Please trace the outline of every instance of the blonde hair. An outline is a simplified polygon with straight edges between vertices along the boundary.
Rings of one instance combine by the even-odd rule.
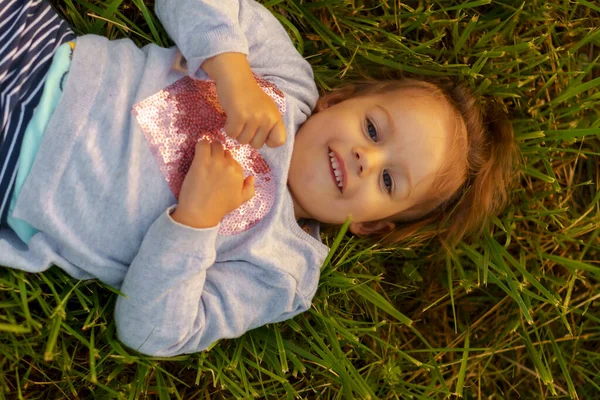
[[[412,88],[423,90],[428,94],[444,101],[451,107],[455,116],[455,129],[453,141],[453,147],[442,168],[443,173],[438,174],[434,182],[432,197],[426,202],[432,207],[420,217],[412,221],[396,223],[396,229],[380,238],[389,243],[398,242],[419,233],[422,240],[436,235],[445,243],[452,245],[460,241],[465,235],[480,231],[490,216],[496,215],[505,207],[514,181],[517,156],[517,152],[512,125],[507,116],[497,103],[491,101],[484,112],[477,100],[466,86],[447,80],[438,80],[410,77],[403,77],[395,80],[379,81],[368,81],[347,85],[326,94],[319,99],[315,112],[351,98],[377,93],[384,93]],[[435,229],[424,230],[433,225]]]

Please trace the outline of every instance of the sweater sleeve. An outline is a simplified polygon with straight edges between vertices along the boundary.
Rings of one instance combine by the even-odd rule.
[[[174,222],[167,211],[160,216],[149,229],[135,258],[130,266],[122,284],[121,291],[126,297],[120,296],[117,301],[115,316],[118,334],[121,341],[129,347],[142,353],[157,356],[168,356],[204,350],[219,339],[238,337],[248,330],[270,323],[287,319],[307,309],[310,303],[296,293],[296,282],[290,275],[241,261],[222,263],[215,263],[215,245],[218,228],[202,229],[193,229]]]
[[[318,95],[311,66],[296,50],[283,27],[270,11],[254,0],[156,0],[156,11],[165,28],[187,61],[187,67],[192,77],[197,77],[198,70],[206,59],[225,52],[236,52],[246,54],[253,72],[275,84],[288,95],[300,101],[301,111],[307,117],[315,105]]]
[[[195,73],[206,59],[225,52],[236,52],[248,55],[248,42],[239,20],[240,4],[243,0],[156,0],[156,13],[167,31],[187,61],[190,72]]]

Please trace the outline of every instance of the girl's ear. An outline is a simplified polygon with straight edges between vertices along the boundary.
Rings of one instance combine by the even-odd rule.
[[[330,95],[326,94],[326,95],[321,96],[318,100],[314,109],[313,113],[317,113],[318,112],[323,111],[331,106],[331,100]]]
[[[361,236],[382,235],[386,234],[390,232],[395,228],[395,224],[390,221],[375,221],[371,222],[352,222],[349,227],[350,232],[356,235]]]

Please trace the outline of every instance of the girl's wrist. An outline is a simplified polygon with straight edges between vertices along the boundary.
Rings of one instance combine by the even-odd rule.
[[[180,224],[196,229],[205,229],[215,227],[220,221],[215,221],[211,219],[204,216],[192,216],[183,211],[178,207],[172,212],[170,216],[172,220]]]
[[[201,67],[217,84],[234,80],[245,80],[249,78],[253,78],[252,72],[249,64],[246,55],[241,53],[222,53],[205,60]]]

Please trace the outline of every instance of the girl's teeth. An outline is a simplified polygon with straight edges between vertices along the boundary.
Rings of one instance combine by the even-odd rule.
[[[334,174],[337,182],[338,182],[338,187],[343,187],[342,179],[341,175],[341,171],[338,170],[339,166],[338,162],[337,161],[333,152],[329,153],[331,164],[334,170]]]

